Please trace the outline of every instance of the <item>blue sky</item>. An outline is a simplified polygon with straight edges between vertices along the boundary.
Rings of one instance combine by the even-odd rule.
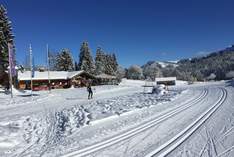
[[[9,17],[12,22],[15,38],[17,58],[20,63],[24,61],[30,42],[32,45],[36,64],[44,64],[46,60],[46,44],[48,43],[53,51],[58,51],[65,47],[71,50],[74,60],[78,60],[80,46],[83,41],[88,41],[94,57],[97,46],[101,46],[105,51],[116,53],[119,62],[122,66],[127,67],[133,64],[141,65],[150,60],[175,60],[192,57],[224,48],[234,43],[234,0],[133,0],[36,0],[0,0],[0,3],[7,7]]]

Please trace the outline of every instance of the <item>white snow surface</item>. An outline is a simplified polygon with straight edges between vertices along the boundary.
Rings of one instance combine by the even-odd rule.
[[[11,101],[9,94],[0,93],[0,156],[31,156],[35,157],[40,156],[50,157],[79,155],[76,151],[83,151],[88,156],[117,156],[130,156],[144,156],[153,151],[174,137],[201,115],[209,108],[219,100],[222,88],[227,89],[227,98],[218,110],[194,133],[183,143],[169,154],[169,156],[199,156],[204,157],[217,156],[234,157],[234,108],[233,104],[234,100],[234,83],[231,81],[212,82],[200,83],[192,85],[186,85],[186,82],[181,82],[181,85],[173,86],[169,88],[169,92],[165,94],[145,94],[143,87],[146,81],[123,80],[119,86],[101,86],[93,87],[94,94],[94,98],[90,100],[87,99],[87,92],[86,88],[57,89],[50,92],[46,91],[41,91],[33,92],[32,97],[30,91],[23,92],[14,89],[14,97]],[[202,96],[203,93],[205,97],[179,113],[174,115],[151,127],[113,144],[95,148],[88,152],[89,148],[98,144],[100,145],[107,140],[111,141],[127,134],[138,128],[150,123],[156,118],[176,110],[181,106]],[[208,91],[206,96],[204,91]]]

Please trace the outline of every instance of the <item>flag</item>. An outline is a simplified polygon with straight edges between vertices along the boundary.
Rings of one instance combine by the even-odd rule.
[[[12,77],[16,76],[15,61],[14,47],[13,46],[11,43],[8,43],[8,48],[9,62],[9,73],[10,73]]]

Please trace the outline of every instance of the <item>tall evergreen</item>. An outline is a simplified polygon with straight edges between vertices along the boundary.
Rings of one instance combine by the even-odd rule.
[[[112,65],[112,56],[108,54],[106,54],[105,57],[105,73],[109,75],[113,75],[114,73]]]
[[[8,43],[14,44],[13,40],[14,38],[13,33],[12,35],[12,30],[11,23],[8,18],[7,16],[7,12],[5,8],[1,5],[0,8],[0,78],[5,74],[5,70],[6,71],[9,64],[8,61]]]
[[[83,42],[80,49],[79,59],[79,63],[78,64],[79,70],[83,70],[90,73],[94,73],[95,67],[93,62],[93,58],[92,58],[90,49],[88,45],[88,42]]]
[[[103,51],[100,47],[98,47],[96,52],[95,63],[95,74],[98,75],[104,73],[105,73],[105,55]]]
[[[61,71],[72,71],[74,68],[73,64],[73,60],[70,52],[68,49],[64,49],[61,51],[62,52],[58,54],[56,58],[56,70]]]
[[[116,75],[117,70],[118,66],[117,60],[115,54],[106,54],[105,57],[105,73],[111,75]]]

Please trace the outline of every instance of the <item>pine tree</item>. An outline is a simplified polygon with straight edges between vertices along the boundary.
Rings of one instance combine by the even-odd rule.
[[[8,43],[14,44],[13,40],[14,38],[13,33],[12,35],[12,30],[11,23],[8,18],[7,16],[7,12],[5,8],[1,5],[0,8],[0,78],[5,74],[5,70],[6,71],[9,64],[8,61]]]
[[[105,55],[103,51],[100,47],[98,47],[96,52],[95,63],[95,74],[98,75],[104,73],[105,73]]]
[[[118,69],[118,65],[117,60],[115,54],[106,54],[105,57],[105,73],[111,75],[116,75],[117,69]]]
[[[83,70],[92,74],[94,73],[95,68],[91,54],[91,52],[88,46],[88,42],[83,42],[80,49],[79,62],[78,64],[79,70]]]
[[[64,49],[61,51],[62,52],[58,54],[56,58],[56,69],[59,71],[72,71],[74,68],[73,64],[73,60],[70,52],[68,49]]]
[[[108,54],[106,54],[105,57],[105,73],[109,75],[113,75],[114,71],[113,72],[112,61],[112,56]]]

